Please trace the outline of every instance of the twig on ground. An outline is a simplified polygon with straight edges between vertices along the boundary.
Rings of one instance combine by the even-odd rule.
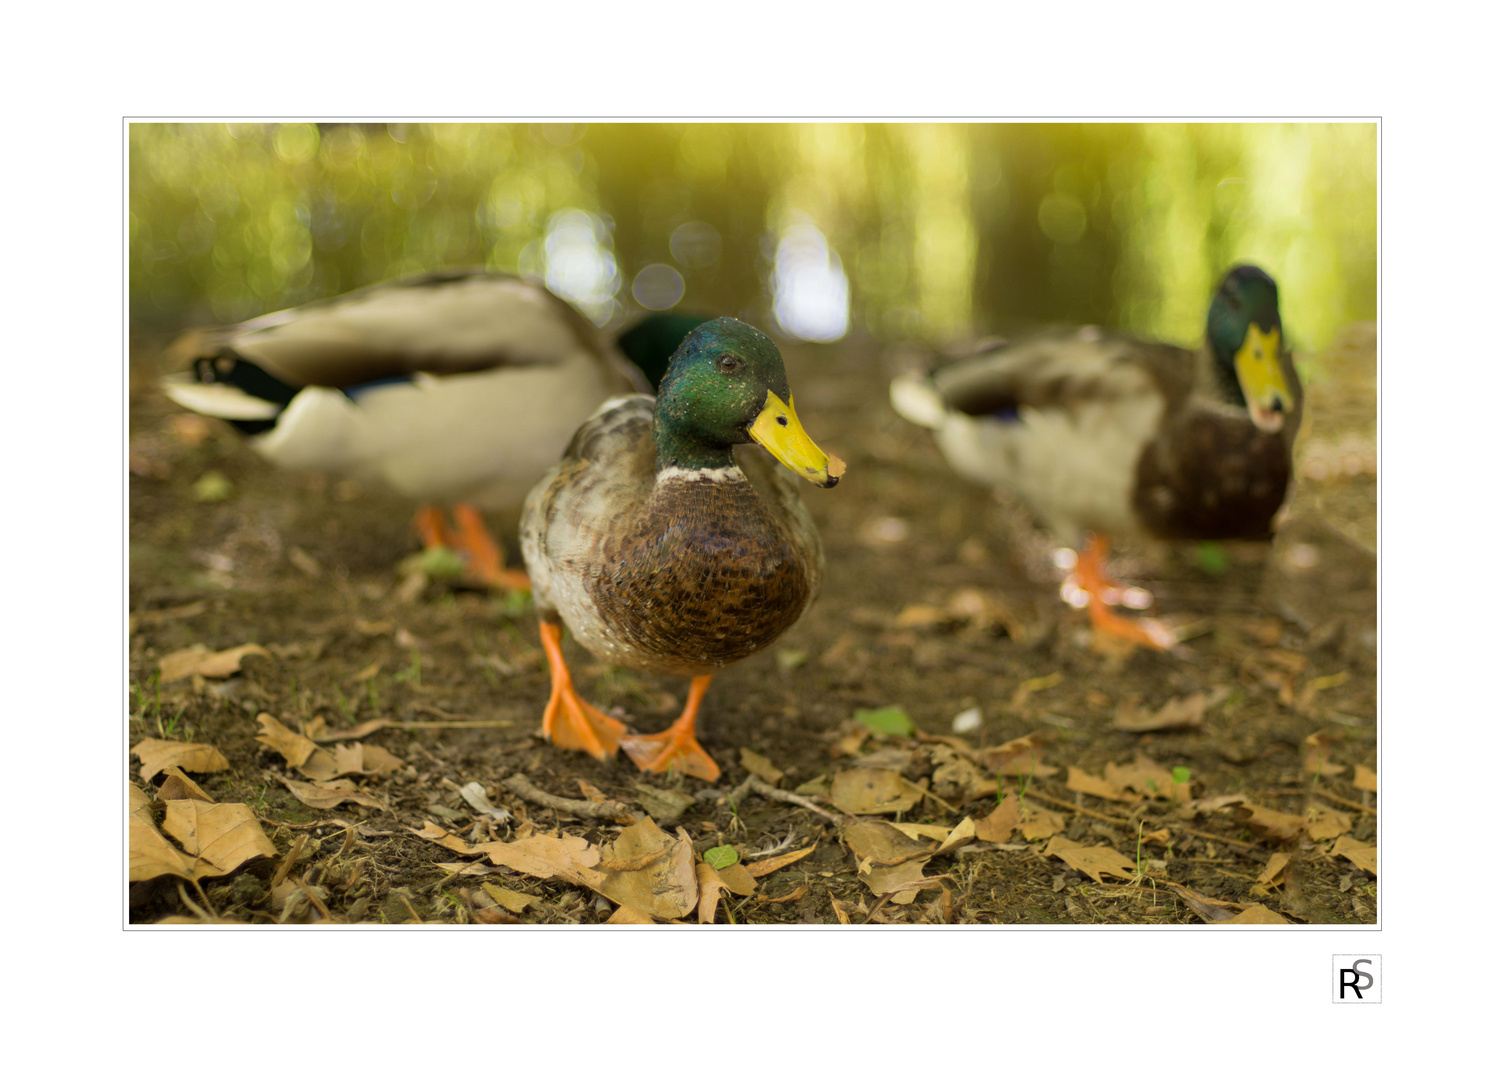
[[[840,826],[844,823],[844,819],[823,809],[807,798],[779,789],[757,777],[751,775],[745,783],[753,791],[773,801],[779,801],[806,809]]]
[[[622,818],[636,819],[643,816],[642,811],[619,802],[612,801],[596,802],[568,799],[547,793],[533,784],[522,773],[516,773],[501,782],[501,786],[526,801],[547,807],[558,812],[584,818],[615,820]]]

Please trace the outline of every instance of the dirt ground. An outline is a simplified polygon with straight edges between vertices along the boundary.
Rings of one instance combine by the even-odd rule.
[[[772,649],[717,676],[702,712],[702,742],[725,769],[716,785],[555,750],[536,735],[549,681],[527,602],[444,584],[399,566],[417,547],[408,529],[413,507],[388,493],[265,466],[228,427],[190,422],[154,388],[152,342],[143,342],[130,387],[129,741],[184,740],[216,747],[229,767],[186,771],[213,803],[247,805],[274,850],[192,885],[170,875],[130,883],[130,922],[599,924],[619,906],[579,882],[510,870],[463,852],[465,845],[559,835],[605,844],[633,818],[583,817],[537,798],[616,801],[689,838],[696,854],[730,846],[744,865],[814,849],[707,908],[717,924],[1175,924],[1266,914],[1296,924],[1377,922],[1377,814],[1376,575],[1375,353],[1373,327],[1354,326],[1315,365],[1297,486],[1274,545],[1117,545],[1115,575],[1152,590],[1159,612],[1187,635],[1175,653],[1115,653],[1094,642],[1084,614],[1060,602],[1051,543],[1017,504],[952,475],[926,433],[903,423],[886,405],[893,355],[859,346],[785,350],[806,430],[850,465],[841,487],[805,493],[827,546],[827,579],[814,610]],[[935,836],[1013,805],[1031,826],[991,840],[970,834],[920,865],[914,892],[884,887],[874,870],[896,860],[864,853],[849,816],[831,801],[832,778],[860,766],[893,771],[926,791],[910,808],[874,820],[936,826]],[[388,751],[347,786],[367,799],[316,809],[293,794],[303,775],[258,738],[262,713],[294,731]],[[566,654],[587,697],[645,732],[677,714],[685,683],[608,668],[571,643]],[[159,663],[196,643],[215,651],[255,643],[235,673],[161,680]],[[896,705],[912,718],[916,735],[866,733],[855,713]],[[163,822],[163,778],[128,757],[126,780],[147,795],[153,822]],[[1155,714],[1170,702],[1190,726],[1137,731],[1115,725]],[[1103,786],[1139,760],[1173,785]],[[991,767],[1010,756],[985,751],[1034,734],[1029,767]],[[1116,871],[1070,855],[1084,849],[1122,856]],[[500,816],[476,809],[459,790],[474,782]],[[954,719],[975,708],[982,723],[954,730]],[[753,789],[745,760],[767,774]]]

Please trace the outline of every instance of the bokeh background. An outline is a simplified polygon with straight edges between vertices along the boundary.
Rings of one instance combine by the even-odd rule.
[[[478,263],[541,278],[603,327],[619,326],[644,310],[680,309],[737,315],[788,339],[823,342],[858,336],[939,344],[1043,322],[1094,322],[1188,344],[1200,339],[1208,294],[1221,271],[1237,260],[1260,263],[1281,283],[1288,335],[1307,354],[1323,349],[1340,326],[1377,316],[1377,133],[1375,124],[581,124],[139,124],[129,131],[130,309],[134,333],[154,336],[191,324],[234,321],[408,273]]]

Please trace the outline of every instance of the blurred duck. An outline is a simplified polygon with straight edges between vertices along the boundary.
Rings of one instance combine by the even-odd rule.
[[[1145,646],[1164,649],[1175,641],[1168,628],[1154,619],[1128,619],[1110,610],[1124,594],[1105,572],[1109,534],[1136,535],[1164,539],[1268,538],[1291,479],[1291,448],[1301,421],[1302,390],[1282,334],[1277,285],[1264,271],[1246,264],[1228,271],[1212,296],[1204,348],[1194,351],[1087,328],[1053,331],[993,346],[924,375],[902,376],[891,384],[891,403],[900,415],[932,430],[949,465],[970,479],[1013,488],[1063,542],[1079,550],[1074,583],[1085,592],[1093,626]]]
[[[528,587],[521,571],[505,569],[501,549],[485,528],[478,509],[517,515],[531,486],[554,463],[574,431],[605,398],[654,385],[571,306],[536,283],[507,274],[460,268],[385,283],[227,327],[189,332],[168,353],[188,369],[165,380],[165,391],[179,406],[232,423],[268,461],[287,468],[312,469],[365,482],[379,481],[422,504],[413,523],[426,547],[447,546],[463,556],[471,579],[501,587]],[[699,320],[683,316],[654,316],[633,330],[630,344],[648,369],[660,375],[680,338]],[[453,504],[454,528],[436,504]]]
[[[551,695],[543,717],[543,732],[553,743],[606,759],[621,746],[642,770],[679,772],[715,781],[721,770],[694,737],[698,708],[715,672],[770,645],[802,615],[816,597],[824,566],[818,531],[800,499],[796,476],[825,488],[836,486],[845,466],[819,449],[803,431],[795,411],[781,355],[769,337],[734,318],[717,318],[694,329],[676,351],[656,399],[638,394],[608,401],[579,430],[560,461],[529,495],[522,522],[522,544],[551,673]],[[614,665],[693,679],[684,711],[671,727],[656,735],[628,736],[623,724],[580,699],[559,649],[563,625],[593,654]]]

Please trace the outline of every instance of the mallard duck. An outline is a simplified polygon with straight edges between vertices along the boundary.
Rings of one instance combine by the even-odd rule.
[[[902,376],[891,384],[891,403],[903,417],[931,429],[951,467],[971,479],[1012,487],[1063,542],[1079,550],[1074,585],[1084,591],[1094,626],[1147,646],[1165,648],[1174,640],[1167,627],[1151,619],[1127,619],[1109,610],[1123,595],[1104,571],[1108,535],[1138,535],[1164,539],[1227,539],[1269,537],[1272,519],[1283,503],[1291,474],[1291,451],[1301,418],[1302,390],[1282,333],[1276,282],[1259,268],[1237,265],[1224,276],[1210,302],[1205,345],[1198,352],[1089,328],[1052,332],[993,346],[922,376]]]
[[[487,531],[477,508],[516,515],[533,483],[551,466],[582,421],[607,397],[653,386],[575,309],[539,284],[502,273],[460,268],[389,282],[222,328],[190,332],[169,351],[189,369],[165,380],[165,392],[180,406],[233,423],[265,458],[283,467],[312,469],[363,481],[379,481],[422,504],[414,523],[426,547],[449,546],[466,558],[470,577],[489,584],[526,588],[524,574],[504,569],[501,549]],[[630,342],[646,361],[663,363],[693,321],[669,315],[649,320]],[[455,530],[450,528],[438,503],[454,503]]]
[[[715,672],[770,645],[800,618],[815,598],[822,578],[823,554],[816,527],[800,500],[796,476],[825,488],[835,486],[845,467],[807,437],[796,415],[781,355],[767,335],[725,316],[696,327],[677,349],[657,396],[633,395],[609,400],[578,430],[559,464],[534,487],[523,511],[521,541],[551,673],[551,694],[543,718],[543,734],[557,745],[606,759],[621,746],[640,769],[716,779],[721,770],[695,739],[696,712]],[[625,725],[580,699],[559,649],[563,625],[593,654],[615,666],[692,678],[684,712],[667,730],[653,735],[627,735]]]

